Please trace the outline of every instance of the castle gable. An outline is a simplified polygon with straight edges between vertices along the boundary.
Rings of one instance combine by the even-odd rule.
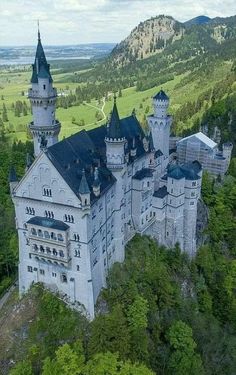
[[[67,183],[59,173],[47,156],[46,153],[42,153],[35,161],[28,170],[23,178],[19,183],[15,190],[15,196],[38,200],[47,201],[62,204],[74,206],[78,206],[80,202],[78,198],[74,193]]]

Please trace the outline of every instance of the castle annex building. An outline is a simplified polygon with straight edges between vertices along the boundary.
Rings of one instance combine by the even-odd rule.
[[[200,194],[202,169],[197,160],[181,166],[169,164],[169,142],[171,118],[168,114],[169,98],[162,90],[153,99],[154,114],[148,117],[149,134],[145,135],[134,113],[120,120],[115,99],[109,123],[89,131],[84,130],[59,142],[60,123],[55,116],[56,93],[39,35],[38,43],[29,93],[33,114],[33,121],[28,125],[33,136],[35,158],[32,164],[28,161],[25,176],[18,182],[13,169],[10,174],[10,184],[12,197],[15,207],[16,223],[19,240],[19,283],[20,293],[26,292],[33,283],[39,282],[67,297],[71,303],[82,304],[92,319],[94,315],[94,305],[102,287],[106,285],[107,272],[114,262],[123,262],[125,254],[125,245],[136,233],[152,235],[159,243],[170,247],[178,243],[182,250],[193,256],[196,250],[196,228],[197,204]]]

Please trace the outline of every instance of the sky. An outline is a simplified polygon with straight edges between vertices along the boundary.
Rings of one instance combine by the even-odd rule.
[[[37,21],[39,18],[42,41],[46,45],[65,45],[87,43],[118,43],[128,35],[132,29],[142,21],[160,14],[170,15],[181,22],[188,20],[199,15],[205,15],[211,17],[222,17],[231,16],[236,14],[236,0],[165,0],[0,0],[0,46],[12,46],[35,45],[37,36]]]

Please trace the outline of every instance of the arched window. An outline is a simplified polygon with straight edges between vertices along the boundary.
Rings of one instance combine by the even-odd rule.
[[[48,231],[44,231],[44,237],[48,239],[49,238],[50,238],[49,232]]]
[[[34,228],[31,229],[31,234],[33,235],[37,235],[36,229]]]
[[[57,237],[55,233],[53,232],[51,232],[51,239],[56,240],[57,240]]]
[[[43,233],[41,229],[38,230],[38,235],[39,237],[43,237]]]
[[[47,254],[51,254],[51,251],[49,247],[46,247],[46,250]]]
[[[45,251],[44,247],[41,245],[40,246],[40,252],[44,253]]]
[[[63,283],[67,283],[67,278],[66,274],[61,274],[61,282]]]
[[[64,253],[61,249],[59,252],[59,256],[62,257],[64,257]]]
[[[57,235],[58,241],[63,241],[63,236],[60,234]]]
[[[55,256],[59,255],[58,254],[57,250],[53,248],[53,255]]]

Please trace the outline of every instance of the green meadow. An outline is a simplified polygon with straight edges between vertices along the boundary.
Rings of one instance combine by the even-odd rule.
[[[195,101],[201,93],[213,87],[215,83],[221,80],[230,70],[232,64],[225,62],[220,65],[216,65],[215,69],[206,77],[199,77],[189,83],[186,79],[191,72],[186,72],[185,74],[177,75],[174,80],[169,81],[164,84],[145,91],[136,91],[135,87],[122,90],[122,96],[117,99],[118,108],[121,117],[129,116],[134,108],[141,123],[145,123],[145,116],[152,112],[152,103],[151,98],[156,92],[162,88],[167,92],[171,99],[170,111],[173,115],[176,110],[188,101]],[[5,105],[7,110],[8,121],[3,124],[7,138],[11,141],[25,141],[29,135],[27,132],[27,127],[32,118],[29,101],[27,97],[27,92],[30,85],[31,71],[18,72],[10,70],[0,70],[0,118],[2,114],[3,105]],[[83,129],[90,129],[105,123],[106,119],[98,122],[95,115],[97,111],[101,111],[102,103],[99,104],[95,99],[89,103],[84,103],[78,106],[73,106],[66,109],[62,108],[57,108],[57,118],[61,121],[62,127],[60,135],[61,139],[77,132]],[[71,83],[71,73],[54,74],[54,84],[58,91],[58,93],[71,91],[73,93],[79,84],[77,83]],[[12,106],[17,101],[26,101],[28,108],[27,115],[17,117]],[[112,107],[112,92],[109,97],[104,106],[104,113],[108,117]],[[193,118],[181,125],[184,129],[192,126]],[[84,125],[79,126],[80,120],[84,120]]]

